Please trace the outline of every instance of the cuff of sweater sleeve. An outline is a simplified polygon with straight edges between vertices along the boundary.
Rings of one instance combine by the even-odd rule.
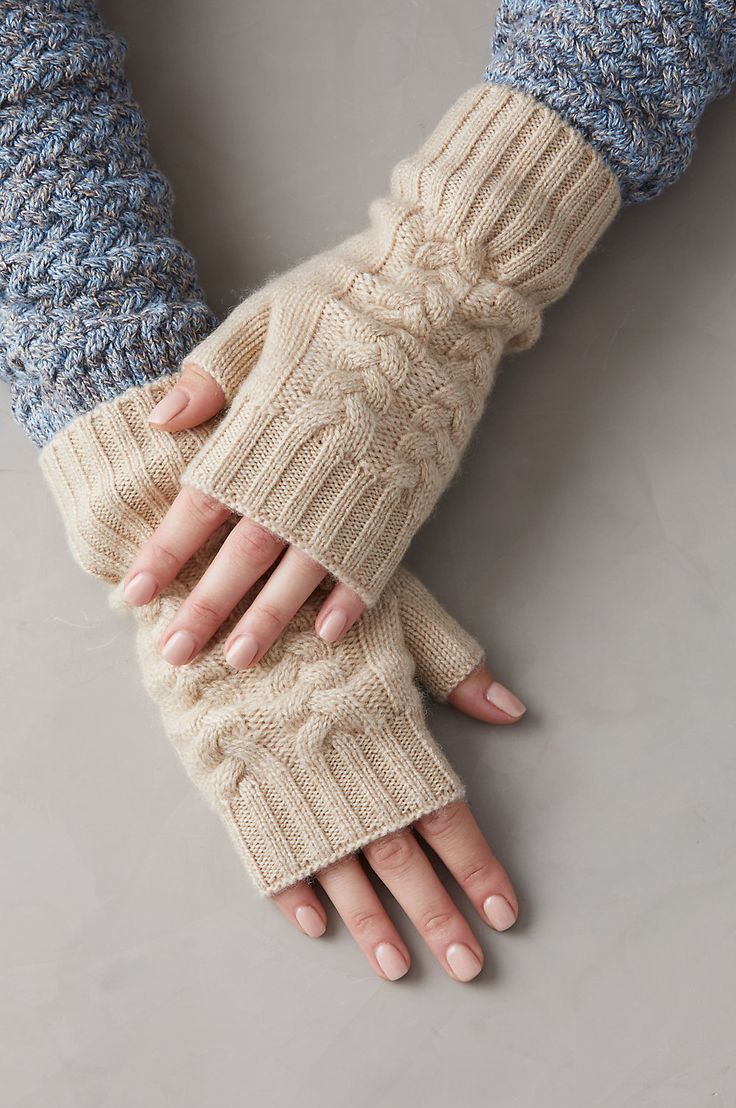
[[[168,374],[162,367],[177,367],[187,351],[214,327],[215,319],[202,300],[195,299],[149,306],[143,312],[106,318],[88,306],[77,306],[60,319],[45,319],[40,312],[21,313],[8,309],[3,320],[4,335],[0,352],[0,376],[6,376],[11,385],[11,401],[14,416],[34,443],[44,446],[75,419],[133,388],[143,388]]]

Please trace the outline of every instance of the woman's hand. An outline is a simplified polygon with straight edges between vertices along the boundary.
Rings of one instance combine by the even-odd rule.
[[[372,843],[362,851],[367,863],[395,897],[446,973],[455,980],[466,982],[477,976],[483,967],[483,952],[468,922],[449,895],[411,828],[403,830]],[[419,820],[414,826],[419,835],[437,853],[466,894],[484,923],[501,932],[512,926],[518,916],[518,903],[509,877],[490,848],[467,805],[457,801]],[[409,952],[382,904],[359,859],[353,854],[315,875],[375,972],[382,978],[393,981],[407,974],[410,964]],[[477,669],[447,699],[463,713],[486,722],[514,722],[525,709],[512,696],[507,706],[519,714],[501,717],[486,696],[494,680],[484,666]],[[283,914],[309,937],[318,938],[326,931],[327,915],[313,885],[301,881],[273,898]]]
[[[173,665],[187,664],[196,656],[255,582],[272,569],[269,579],[233,629],[224,646],[226,661],[236,669],[256,665],[328,572],[296,547],[288,545],[253,521],[243,518],[234,528],[166,631],[162,643],[162,656]],[[227,508],[195,489],[184,486],[158,528],[135,559],[124,581],[124,598],[134,606],[147,604],[172,582],[181,569],[230,514]],[[160,431],[173,432],[200,425],[221,410],[226,400],[217,381],[198,367],[187,363],[178,382],[150,414],[149,422]],[[316,618],[316,631],[326,642],[338,642],[361,615],[365,607],[358,594],[338,582],[330,592]]]

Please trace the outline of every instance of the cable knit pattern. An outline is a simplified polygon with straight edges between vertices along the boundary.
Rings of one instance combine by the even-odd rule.
[[[202,297],[191,256],[172,235],[171,198],[166,180],[155,168],[147,146],[145,124],[123,74],[124,47],[120,39],[104,28],[88,0],[25,0],[21,3],[0,2],[0,375],[10,382],[14,414],[34,442],[42,444],[75,416],[135,385],[150,381],[179,363],[186,350],[210,331],[215,322]]]
[[[370,603],[375,602],[453,472],[480,415],[502,352],[528,347],[538,337],[542,309],[566,291],[580,263],[616,213],[620,198],[615,180],[592,148],[548,109],[517,90],[485,84],[463,94],[418,152],[395,168],[390,195],[372,205],[370,229],[266,286],[242,305],[189,356],[218,379],[232,403],[227,416],[186,471],[183,479],[303,549]]]
[[[443,698],[482,661],[482,649],[438,605],[417,581],[400,569],[378,603],[337,645],[326,644],[314,633],[314,620],[325,594],[315,593],[256,668],[234,672],[224,661],[222,645],[252,593],[191,665],[174,668],[159,653],[163,632],[225,535],[223,528],[162,595],[146,607],[133,610],[144,678],[188,773],[223,820],[259,890],[270,894],[463,795],[462,786],[426,729],[413,670],[436,697]],[[85,570],[113,584],[122,580],[134,552],[150,536],[178,490],[180,473],[211,428],[170,435],[153,431],[146,422],[149,411],[166,390],[162,381],[141,389],[133,389],[74,421],[42,451],[42,466],[60,507],[75,556]],[[118,591],[115,604],[126,608]]]
[[[690,161],[695,143],[695,128],[707,104],[730,89],[736,70],[736,6],[732,0],[501,0],[492,41],[492,61],[485,74],[487,81],[509,83],[526,91],[554,109],[598,150],[618,179],[624,202],[640,201],[655,196],[679,177]]]

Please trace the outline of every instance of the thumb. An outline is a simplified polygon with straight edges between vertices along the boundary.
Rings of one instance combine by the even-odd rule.
[[[195,427],[209,419],[220,411],[225,405],[225,395],[221,387],[213,377],[194,363],[185,363],[177,382],[149,414],[148,421],[155,428],[171,432]]]
[[[448,703],[465,714],[480,721],[498,724],[507,724],[516,722],[527,712],[524,704],[512,693],[493,677],[485,665],[481,664],[470,675],[459,683],[447,697]]]

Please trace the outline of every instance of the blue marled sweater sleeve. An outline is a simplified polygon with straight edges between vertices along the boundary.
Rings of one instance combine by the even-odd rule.
[[[43,444],[74,417],[129,388],[175,370],[185,353],[210,330],[214,322],[203,298],[192,257],[172,235],[171,196],[166,182],[153,163],[147,144],[145,123],[123,75],[124,47],[121,40],[103,27],[90,0],[17,0],[0,3],[0,375],[9,381],[14,414],[34,443]]]
[[[492,41],[492,58],[484,79],[513,84],[552,108],[596,147],[617,178],[625,203],[651,198],[678,178],[687,166],[694,150],[695,128],[707,104],[730,89],[736,68],[736,3],[732,0],[501,0]]]
[[[43,445],[75,416],[131,387],[172,371],[212,325],[191,257],[172,235],[170,193],[148,150],[145,123],[123,76],[124,46],[99,21],[93,0],[0,0],[0,375],[9,382],[14,413],[33,441]],[[692,153],[696,125],[707,103],[730,87],[736,65],[736,4],[731,0],[501,0],[493,42],[493,57],[485,78],[511,83],[548,104],[597,148],[618,179],[624,200],[635,201],[655,195],[682,173]]]

